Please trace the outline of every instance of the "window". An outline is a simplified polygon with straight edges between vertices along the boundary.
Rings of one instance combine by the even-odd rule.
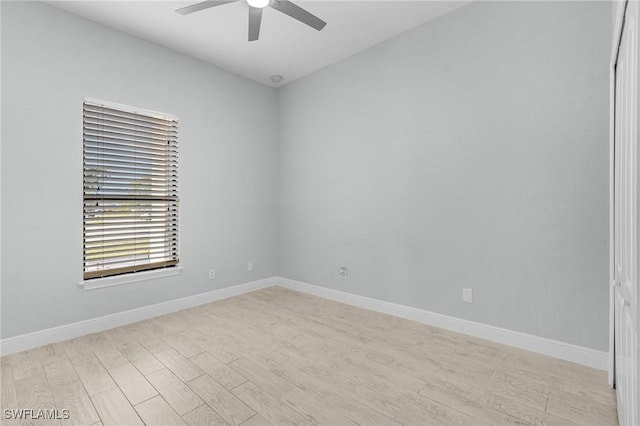
[[[84,200],[83,217],[83,240],[84,280],[161,268],[175,267],[178,263],[178,215],[179,209],[178,186],[178,122],[176,118],[163,114],[139,110],[121,105],[86,99],[83,108],[83,196]]]

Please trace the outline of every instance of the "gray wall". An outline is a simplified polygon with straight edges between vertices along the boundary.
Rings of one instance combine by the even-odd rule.
[[[33,2],[1,2],[2,11],[2,299],[2,333],[3,338],[276,275],[276,222],[277,98],[274,90],[188,57],[75,16],[45,4]],[[184,272],[178,276],[90,291],[77,287],[82,275],[82,101],[87,96],[173,114],[180,117],[181,255]],[[216,267],[216,280],[207,280],[208,268]],[[247,272],[247,261],[254,261],[254,272]]]
[[[279,92],[169,50],[107,28],[43,4],[2,2],[2,338],[276,275],[603,350],[608,346],[608,63],[611,40],[611,5],[606,3],[539,3],[485,2],[472,4],[282,88]],[[173,114],[181,118],[181,249],[183,275],[91,291],[78,289],[82,267],[82,172],[81,107],[85,95]],[[474,304],[462,304],[461,287],[474,288]],[[338,280],[337,269],[348,265],[349,280]],[[210,267],[216,267],[216,280],[206,279]],[[253,273],[245,270],[249,259],[256,265]]]
[[[278,93],[280,110],[279,185],[279,272],[285,277],[606,351],[608,338],[608,64],[611,41],[611,4],[594,2],[478,2],[462,8],[282,88]],[[462,303],[462,287],[474,289],[474,304]],[[338,279],[338,266],[349,267],[349,279]]]

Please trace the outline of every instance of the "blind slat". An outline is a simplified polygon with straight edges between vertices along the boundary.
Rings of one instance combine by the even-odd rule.
[[[133,243],[130,241],[124,241],[124,240],[115,244],[100,245],[96,244],[89,244],[85,245],[85,249],[86,249],[88,253],[106,251],[119,251],[123,249],[131,247]],[[149,243],[149,250],[161,249],[167,251],[173,251],[177,249],[177,242],[166,242]]]
[[[129,111],[125,111],[107,106],[85,103],[84,113],[93,112],[101,115],[125,118],[146,123],[151,123],[165,126],[168,125],[177,125],[178,121],[168,118],[163,118],[145,114],[134,113]]]
[[[139,228],[134,230],[125,228],[98,230],[87,229],[84,233],[84,237],[85,243],[94,243],[106,241],[114,241],[120,239],[127,239],[131,240],[138,239],[142,240],[151,238],[154,239],[169,239],[173,238],[178,234],[176,229],[177,223],[173,223],[171,227],[149,228]],[[171,228],[175,229],[172,232]]]
[[[109,128],[125,130],[135,129],[138,132],[142,132],[162,136],[172,135],[177,138],[177,128],[171,127],[166,127],[143,125],[137,123],[111,119],[103,117],[89,115],[85,115],[84,120],[86,128]]]
[[[147,255],[147,254],[156,256],[159,255],[163,255],[169,257],[174,255],[172,248],[158,247],[150,248],[141,244],[137,245],[132,244],[128,246],[126,245],[108,250],[97,248],[87,248],[87,257],[91,260],[92,256],[98,257],[102,260],[111,259],[127,256],[134,256],[142,254]]]
[[[154,160],[168,160],[175,156],[165,150],[165,151],[154,152],[139,150],[128,150],[111,147],[101,146],[85,146],[85,155],[89,154],[102,157],[109,156],[132,158],[139,160],[149,159]]]
[[[141,212],[109,212],[101,213],[100,216],[103,220],[109,220],[130,219],[133,217],[157,219],[169,218],[176,215],[169,212],[159,210],[153,213]],[[85,216],[88,220],[92,220],[92,218],[96,218],[97,214],[91,210],[85,210]]]
[[[103,139],[109,139],[122,140],[136,142],[145,142],[151,144],[155,143],[158,144],[165,144],[170,145],[172,140],[176,137],[164,136],[153,136],[140,133],[136,133],[133,129],[130,131],[119,131],[104,129],[94,129],[87,126],[84,130],[84,134],[91,139],[99,141]]]
[[[108,143],[112,144],[127,145],[131,142],[130,138],[107,137],[106,135],[92,136],[85,134],[83,134],[86,142],[85,146],[98,145]],[[177,144],[176,140],[170,139],[159,141],[141,140],[136,146],[142,149],[162,149],[169,148],[176,152]]]
[[[111,164],[118,165],[118,164],[128,166],[134,169],[140,169],[144,170],[153,168],[166,170],[177,169],[178,160],[174,157],[168,158],[164,161],[157,159],[147,159],[143,157],[137,158],[133,156],[118,156],[106,153],[102,154],[85,153],[85,158],[89,164],[97,163],[107,167]]]
[[[85,150],[92,149],[101,149],[108,148],[122,150],[132,152],[147,152],[153,154],[161,154],[166,155],[167,151],[177,156],[177,147],[169,144],[159,144],[155,145],[151,144],[145,145],[140,144],[135,147],[131,147],[127,141],[111,141],[103,140],[97,141],[88,141],[85,144]]]
[[[142,170],[137,169],[128,164],[124,164],[110,163],[107,167],[98,160],[89,160],[85,158],[85,176],[91,176],[100,173],[104,173],[108,170],[109,173],[114,173],[118,171],[123,172],[127,172],[136,174],[153,173],[162,175],[170,169],[150,166],[149,168]],[[177,166],[171,170],[177,173]]]
[[[132,235],[125,235],[121,237],[116,237],[108,239],[85,239],[84,246],[90,248],[94,248],[102,246],[108,247],[107,246],[130,243],[130,242],[135,239],[130,236]],[[172,242],[177,242],[177,234],[174,236],[166,236],[153,238],[158,243],[169,244]],[[138,239],[145,239],[145,236],[139,236]]]

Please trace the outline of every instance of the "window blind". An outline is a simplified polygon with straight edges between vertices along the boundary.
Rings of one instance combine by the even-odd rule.
[[[178,218],[179,208],[178,185],[178,120],[172,117],[150,112],[140,112],[128,107],[89,100],[85,100],[83,107],[84,218],[83,222],[84,254],[84,280],[159,268],[170,267],[178,265]]]

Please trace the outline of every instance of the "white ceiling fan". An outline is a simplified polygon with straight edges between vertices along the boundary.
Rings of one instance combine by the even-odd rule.
[[[324,21],[302,8],[287,0],[246,0],[249,6],[249,19],[248,40],[253,41],[258,40],[259,36],[263,8],[270,7],[299,21],[319,31],[323,29],[326,25]],[[202,2],[176,10],[177,13],[184,15],[213,7],[224,5],[224,4],[237,2],[243,0],[207,0]]]

